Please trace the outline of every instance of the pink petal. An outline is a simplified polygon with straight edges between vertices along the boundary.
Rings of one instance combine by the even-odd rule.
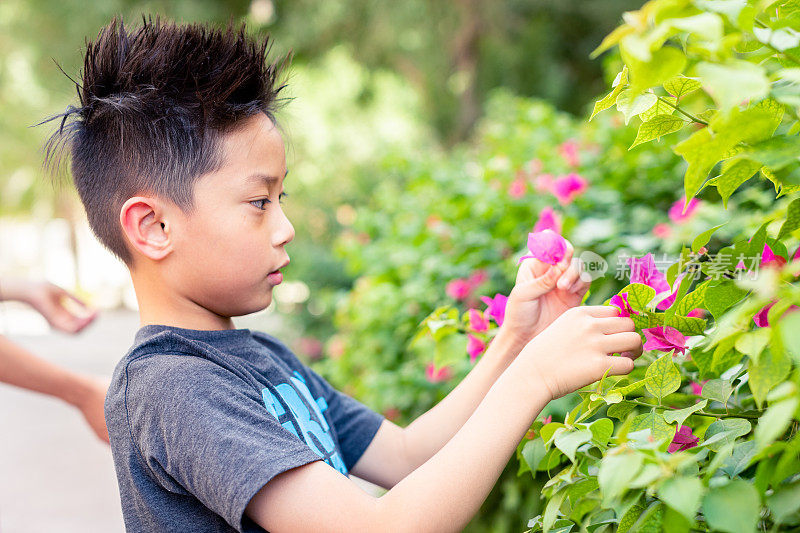
[[[497,293],[494,298],[490,298],[483,296],[479,299],[488,305],[484,315],[494,319],[498,326],[501,326],[504,320],[504,316],[508,298],[504,295]]]
[[[561,144],[558,148],[559,153],[568,165],[576,168],[579,164],[578,150],[579,146],[575,140],[570,139]]]
[[[551,207],[547,206],[540,212],[539,218],[535,224],[533,230],[534,232],[538,232],[549,229],[559,234],[561,233],[561,224],[557,214]]]
[[[434,362],[432,362],[427,365],[426,370],[426,378],[429,382],[433,383],[437,383],[448,380],[452,375],[452,371],[449,366],[445,366],[439,369],[436,368]]]
[[[666,223],[658,223],[653,227],[652,231],[653,235],[659,238],[667,238],[672,234],[672,229],[670,225]]]
[[[685,194],[681,199],[675,202],[670,208],[668,213],[669,219],[678,224],[684,223],[690,219],[696,210],[700,203],[700,200],[692,197],[687,206]]]
[[[467,279],[459,278],[449,282],[446,287],[446,294],[450,297],[456,300],[463,300],[469,297],[472,290],[472,286]]]
[[[534,185],[537,191],[542,192],[550,192],[552,189],[554,180],[552,174],[541,174],[535,178],[535,182]]]
[[[691,389],[693,394],[698,396],[701,395],[703,386],[709,381],[705,380],[700,383],[694,382],[690,382]]]
[[[488,272],[484,269],[477,269],[471,274],[468,279],[468,283],[474,288],[486,281],[488,278]]]
[[[668,448],[668,453],[673,453],[695,447],[699,443],[699,438],[693,435],[691,428],[687,426],[681,425],[679,429],[677,430],[673,439]]]
[[[701,308],[694,308],[686,315],[689,317],[695,317],[702,318],[706,315],[706,310]]]
[[[646,341],[643,347],[644,350],[654,350],[665,351],[676,350],[677,352],[684,353],[686,349],[685,344],[685,337],[675,328],[668,326],[657,326],[659,327],[647,328],[642,330],[645,336]]]
[[[584,192],[588,187],[588,182],[581,176],[575,173],[570,174],[556,178],[552,185],[552,192],[562,205],[570,204],[576,197]]]
[[[485,350],[486,346],[483,340],[480,339],[471,334],[467,334],[467,353],[469,354],[471,362],[474,362],[481,353]]]
[[[635,314],[630,305],[628,300],[628,296],[627,292],[612,296],[610,300],[609,304],[614,306],[620,309],[619,317],[629,317],[633,313]]]
[[[755,324],[759,327],[767,327],[770,325],[768,319],[768,313],[771,307],[775,305],[775,302],[773,302],[759,310],[753,318]]]
[[[664,275],[657,268],[652,254],[649,253],[641,258],[628,258],[627,263],[631,268],[630,283],[639,283],[647,285],[655,289],[657,294],[667,291],[671,289]]]
[[[515,179],[511,184],[508,191],[509,195],[514,198],[520,198],[524,196],[526,192],[527,187],[526,182],[522,179]]]
[[[763,267],[773,266],[776,267],[781,267],[786,264],[786,259],[779,255],[774,254],[771,248],[765,243],[762,253],[761,262],[760,266]]]
[[[533,257],[543,262],[554,265],[563,259],[567,252],[567,244],[564,238],[552,230],[548,229],[542,231],[529,233],[528,238],[527,246]]]
[[[475,309],[469,309],[469,322],[470,328],[477,332],[483,332],[488,330],[489,322],[482,314],[479,310]]]

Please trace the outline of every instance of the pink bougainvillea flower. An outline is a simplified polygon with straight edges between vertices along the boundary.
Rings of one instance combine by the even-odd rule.
[[[588,187],[588,181],[577,173],[571,173],[564,176],[560,176],[553,181],[551,191],[562,205],[569,204],[579,195],[586,191]]]
[[[488,279],[488,272],[484,269],[477,269],[471,273],[467,280],[473,288],[477,287]]]
[[[528,238],[527,245],[530,255],[526,255],[520,258],[519,263],[528,258],[534,258],[549,264],[554,265],[563,259],[567,252],[568,248],[566,240],[553,230],[546,229],[542,231],[529,233]]]
[[[609,303],[609,304],[614,306],[620,309],[619,317],[629,317],[633,314],[637,314],[631,307],[628,300],[628,293],[627,292],[612,296]]]
[[[708,382],[708,380],[704,380],[699,383],[695,382],[691,382],[690,385],[693,394],[698,396],[701,395],[703,386]]]
[[[543,174],[537,175],[534,179],[534,186],[537,191],[542,192],[551,192],[554,179],[551,174]]]
[[[449,282],[446,287],[446,294],[450,297],[456,300],[463,300],[469,297],[473,287],[467,279],[459,278]]]
[[[657,294],[671,290],[665,276],[657,268],[652,254],[649,253],[641,258],[628,258],[627,263],[631,268],[630,283],[639,283],[647,285],[655,289]]]
[[[692,197],[687,206],[685,194],[681,199],[672,204],[668,212],[668,216],[674,223],[679,224],[687,222],[694,214],[700,204],[700,200]]]
[[[444,366],[438,369],[436,368],[435,364],[432,362],[427,365],[426,370],[426,378],[429,382],[433,383],[437,383],[445,381],[452,377],[452,369],[448,366]]]
[[[398,408],[394,407],[389,407],[383,413],[385,418],[391,421],[393,421],[399,418],[401,413],[400,412]]]
[[[498,293],[492,298],[491,298],[482,295],[480,299],[488,306],[483,316],[487,316],[495,320],[495,321],[499,327],[503,324],[508,297]]]
[[[693,308],[687,315],[689,317],[693,317],[702,318],[706,315],[706,310],[702,308]]]
[[[467,334],[467,352],[470,357],[470,361],[474,363],[478,356],[484,351],[486,347],[486,343],[479,338],[471,334]]]
[[[674,350],[683,354],[686,349],[686,338],[677,329],[670,326],[657,326],[659,327],[647,328],[642,330],[645,336],[646,341],[643,347],[644,350],[652,350],[667,351]]]
[[[567,164],[572,167],[576,167],[580,164],[578,152],[579,145],[577,141],[570,139],[561,144],[558,148],[559,153]]]
[[[484,332],[488,330],[489,322],[478,309],[470,309],[468,313],[469,319],[469,325],[471,329],[477,332]]]
[[[549,229],[559,234],[561,233],[561,223],[557,214],[551,206],[546,206],[541,211],[538,219],[533,228],[533,232],[543,231]]]
[[[509,195],[514,198],[520,198],[524,196],[527,189],[527,185],[524,179],[520,178],[516,178],[510,185],[508,191]]]
[[[670,225],[666,223],[658,223],[652,228],[652,232],[654,236],[664,239],[669,237],[672,233],[672,229]]]
[[[765,244],[762,253],[760,267],[772,267],[781,268],[787,263],[786,259],[779,255],[775,254],[769,245]]]
[[[693,435],[692,430],[689,426],[681,425],[675,434],[673,439],[668,448],[668,453],[674,453],[678,451],[686,450],[698,446],[699,438]]]
[[[759,327],[767,327],[770,325],[768,319],[768,313],[770,309],[775,303],[775,301],[759,310],[753,317],[754,323]]]

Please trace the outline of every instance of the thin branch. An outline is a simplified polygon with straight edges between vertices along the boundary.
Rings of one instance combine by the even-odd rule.
[[[668,105],[687,117],[694,122],[707,126],[708,126],[708,122],[702,120],[697,117],[690,114],[679,107],[677,105],[670,102],[662,96],[657,96],[658,100]]]

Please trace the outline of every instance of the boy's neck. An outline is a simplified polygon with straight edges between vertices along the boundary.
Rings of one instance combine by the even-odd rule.
[[[159,283],[154,283],[145,276],[131,272],[139,309],[141,327],[148,325],[165,325],[187,329],[202,330],[215,330],[234,329],[235,327],[231,318],[215,314],[202,306],[169,290]]]

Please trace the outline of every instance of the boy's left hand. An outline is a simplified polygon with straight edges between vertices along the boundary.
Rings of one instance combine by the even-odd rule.
[[[565,311],[580,304],[591,283],[580,279],[581,261],[572,261],[574,248],[567,240],[567,252],[561,261],[555,265],[551,265],[534,258],[525,259],[519,266],[515,284],[509,296],[506,308],[504,321],[501,330],[518,346],[523,346],[548,326]]]

